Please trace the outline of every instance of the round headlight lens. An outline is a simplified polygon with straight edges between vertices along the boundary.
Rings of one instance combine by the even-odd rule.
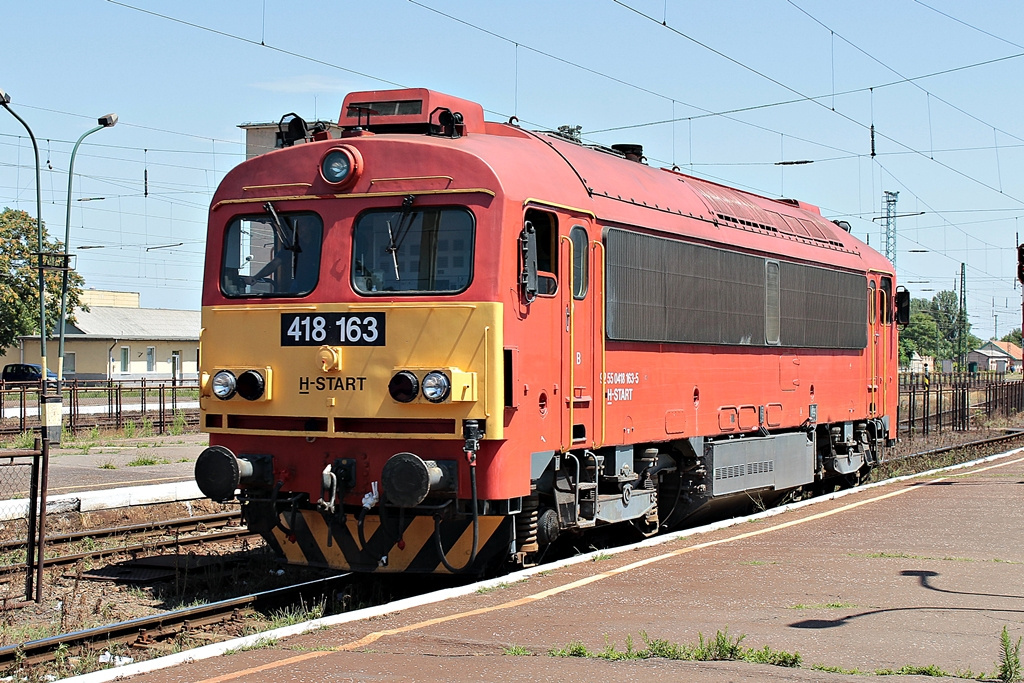
[[[236,384],[237,393],[244,398],[251,401],[256,400],[263,396],[265,387],[265,382],[263,376],[258,372],[254,370],[247,370],[238,377]]]
[[[214,395],[221,400],[226,400],[230,398],[235,394],[237,385],[236,377],[230,371],[222,370],[215,374],[212,381],[212,390]]]
[[[323,176],[327,182],[334,184],[340,184],[347,180],[352,169],[352,161],[348,154],[340,150],[335,150],[328,153],[324,158],[322,162],[321,168]]]
[[[413,401],[416,397],[419,390],[419,381],[415,374],[409,371],[400,371],[393,376],[388,385],[388,390],[391,397],[396,401],[406,403]]]
[[[422,391],[424,396],[428,401],[436,403],[444,401],[448,397],[451,387],[450,379],[441,371],[430,371],[424,378],[422,384]]]

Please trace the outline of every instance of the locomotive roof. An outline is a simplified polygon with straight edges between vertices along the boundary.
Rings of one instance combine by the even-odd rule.
[[[768,198],[667,169],[652,168],[611,150],[587,147],[554,134],[530,132],[509,124],[484,122],[481,105],[425,89],[406,89],[350,93],[342,108],[338,124],[347,130],[341,141],[362,149],[367,158],[366,169],[374,192],[389,182],[416,180],[427,183],[451,176],[451,187],[499,188],[505,202],[515,204],[534,200],[544,204],[572,207],[594,216],[600,225],[622,225],[679,235],[713,244],[726,244],[815,263],[827,263],[850,270],[893,272],[893,266],[881,255],[820,214],[818,207],[794,200]],[[257,186],[264,180],[275,183],[280,177],[282,158],[246,161],[245,183]],[[454,134],[437,135],[440,112],[458,113]],[[238,195],[231,189],[232,171],[217,192]],[[386,172],[373,171],[374,158],[388,160]],[[437,174],[438,162],[446,169],[443,176]],[[264,156],[275,157],[282,149]]]

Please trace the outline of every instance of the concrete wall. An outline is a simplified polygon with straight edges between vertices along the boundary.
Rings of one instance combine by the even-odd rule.
[[[80,299],[82,304],[89,306],[140,308],[140,294],[136,292],[122,292],[103,290],[88,289],[82,291]]]
[[[170,360],[174,351],[180,351],[181,364],[177,377],[185,379],[196,379],[198,375],[198,341],[108,340],[85,340],[65,337],[65,349],[67,353],[75,353],[75,372],[65,371],[67,379],[112,379],[116,380],[153,379],[172,379],[172,366]],[[23,351],[24,361],[18,361],[22,354],[9,352],[4,362],[40,363],[39,342],[30,342],[25,344]],[[56,372],[58,345],[56,340],[47,340],[48,367]],[[147,347],[154,347],[154,368],[149,370],[147,364]],[[127,347],[127,371],[122,371],[122,347]]]

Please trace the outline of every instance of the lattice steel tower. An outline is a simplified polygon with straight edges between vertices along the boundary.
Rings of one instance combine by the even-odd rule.
[[[895,270],[896,262],[896,206],[897,198],[899,193],[894,191],[884,191],[886,205],[885,218],[885,230],[884,253],[893,265]]]

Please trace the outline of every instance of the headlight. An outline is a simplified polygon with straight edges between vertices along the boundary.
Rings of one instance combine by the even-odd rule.
[[[263,376],[259,372],[252,370],[248,370],[240,375],[235,383],[238,394],[248,400],[253,401],[258,399],[264,395],[265,383]],[[215,388],[216,386],[216,377],[215,379]]]
[[[235,394],[237,383],[235,376],[230,371],[222,370],[215,374],[212,381],[212,390],[215,396],[223,401],[231,398]]]
[[[347,146],[332,149],[325,154],[321,161],[320,169],[322,177],[330,184],[340,186],[346,186],[352,184],[361,171],[361,156],[356,149]]]
[[[423,396],[430,402],[437,403],[444,401],[448,396],[451,388],[451,384],[448,378],[443,372],[437,371],[431,371],[423,378],[422,387]]]
[[[339,150],[328,153],[324,159],[321,166],[324,177],[329,183],[335,184],[343,182],[348,176],[351,170],[351,161],[347,154]]]
[[[413,401],[416,397],[419,390],[419,382],[415,374],[409,371],[400,371],[393,376],[389,383],[388,388],[389,393],[394,400],[399,402],[406,403]]]

